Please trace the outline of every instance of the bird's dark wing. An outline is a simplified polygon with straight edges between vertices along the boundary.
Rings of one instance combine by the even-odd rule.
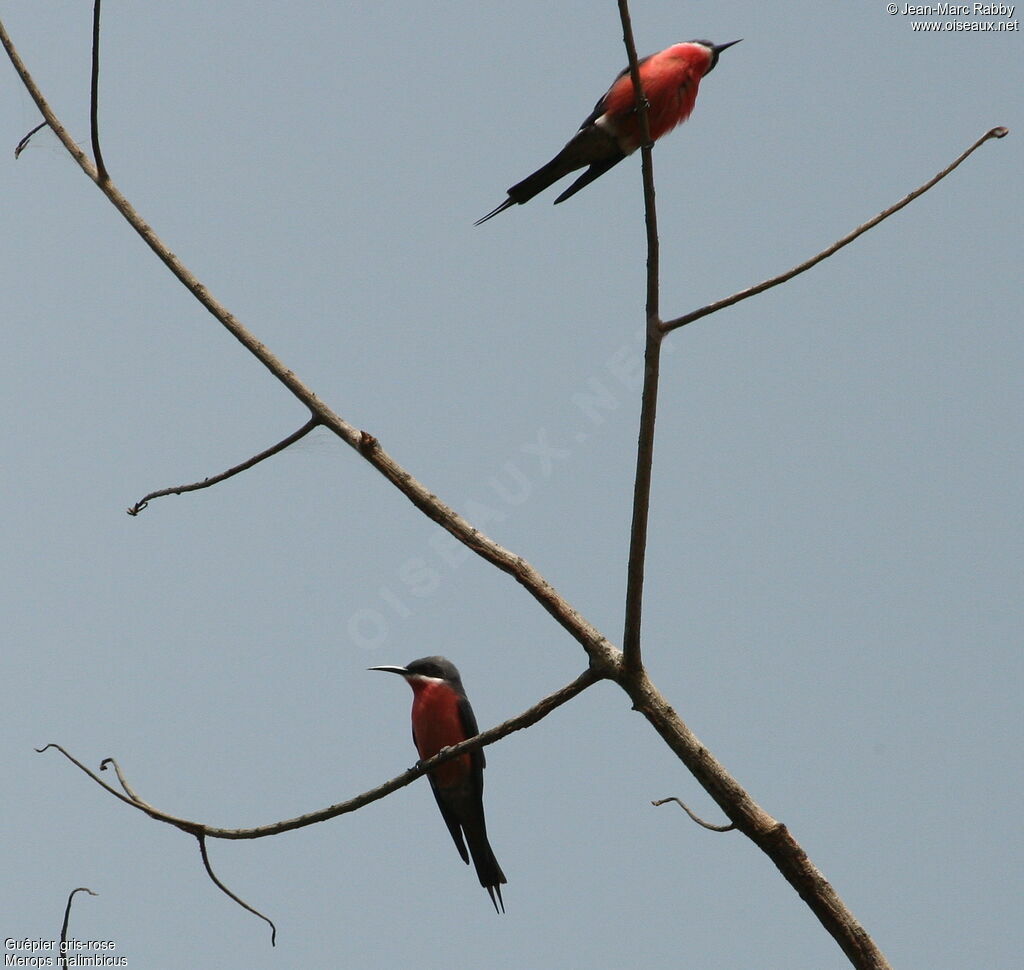
[[[591,125],[578,131],[554,158],[535,172],[508,190],[509,199],[479,221],[484,222],[513,203],[522,204],[568,174],[581,168],[610,159],[620,161],[624,156],[614,135],[604,128],[596,125]]]
[[[440,793],[432,777],[430,781],[432,790],[439,809],[462,859],[468,865],[470,861],[469,855],[462,835],[462,823],[451,803]]]
[[[592,125],[605,112],[607,95],[619,80],[631,72],[628,65],[618,73],[607,91],[602,96],[595,105],[594,109],[580,125],[580,131]],[[638,60],[638,67],[643,65],[653,55],[648,55]]]
[[[451,803],[440,793],[432,775],[428,774],[428,779],[439,809],[462,859],[468,865],[470,861],[469,854],[462,835],[462,824]],[[418,752],[419,748],[416,738],[415,730],[412,731],[413,741]]]
[[[467,739],[479,734],[478,724],[468,699],[464,694],[460,697],[459,706],[459,713],[462,726]],[[486,765],[485,753],[482,748],[474,751],[470,755],[472,767],[472,773],[482,788],[482,772]]]
[[[467,784],[462,785],[458,798],[463,833],[481,885],[485,887],[497,912],[504,911],[501,888],[507,881],[488,841],[482,799],[483,783],[484,753],[481,748],[471,753],[471,770]],[[480,733],[470,704],[463,693],[459,705],[460,719],[467,739]]]

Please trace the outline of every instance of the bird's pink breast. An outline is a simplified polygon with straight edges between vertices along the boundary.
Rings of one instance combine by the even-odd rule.
[[[417,747],[421,759],[427,759],[438,753],[442,748],[452,746],[466,739],[458,708],[458,698],[448,686],[442,683],[428,681],[414,686],[414,696],[412,718]],[[459,782],[470,768],[470,755],[463,755],[436,768],[431,773],[438,785],[445,786]]]
[[[711,55],[704,46],[693,44],[679,44],[655,54],[641,65],[640,72],[644,91],[650,106],[648,117],[650,132],[653,140],[657,140],[687,119],[694,109],[700,81],[707,69]],[[635,95],[631,77],[627,73],[615,83],[606,96],[605,103],[606,112],[614,121],[621,142],[626,150],[633,150],[640,142],[638,121],[634,112]]]

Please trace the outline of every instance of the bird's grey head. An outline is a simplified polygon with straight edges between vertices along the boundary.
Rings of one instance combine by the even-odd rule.
[[[707,40],[693,40],[688,43],[698,44],[708,49],[711,53],[711,60],[705,74],[710,73],[717,64],[720,53],[726,49],[740,42],[742,39],[719,45]]]
[[[443,680],[453,683],[460,683],[460,673],[453,663],[443,656],[431,656],[411,661],[405,668],[409,675],[419,676]]]

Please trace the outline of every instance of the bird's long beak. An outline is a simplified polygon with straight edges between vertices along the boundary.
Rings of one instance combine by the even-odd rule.
[[[391,672],[400,675],[405,676],[409,673],[406,668],[399,666],[385,665],[383,666],[377,666],[368,668],[368,670],[374,671],[374,670],[378,671]]]
[[[724,50],[741,42],[742,38],[737,40],[723,44],[714,46],[713,49],[716,55],[721,53]]]

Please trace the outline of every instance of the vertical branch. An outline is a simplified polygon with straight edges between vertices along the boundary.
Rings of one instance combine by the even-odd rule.
[[[646,338],[644,380],[638,442],[625,608],[623,646],[625,671],[635,673],[642,668],[640,640],[644,574],[648,527],[661,342],[663,335],[659,312],[659,253],[652,152],[648,115],[649,104],[642,86],[627,0],[617,0],[631,75],[633,82],[642,141],[641,150],[647,242]]]
[[[66,906],[60,936],[60,949],[58,961],[58,965],[62,967],[67,967],[68,963],[67,952],[67,934],[72,904],[75,895],[80,892],[85,892],[96,897],[97,893],[86,887],[80,887],[73,890],[69,895]]]
[[[101,153],[98,128],[98,99],[99,65],[100,17],[101,0],[94,0],[92,46],[91,89],[90,117],[91,139],[98,179],[101,183],[109,181],[109,177]]]
[[[638,443],[629,559],[628,564],[623,643],[623,664],[627,673],[637,673],[642,667],[640,635],[641,629],[643,590],[654,446],[654,438],[660,361],[661,335],[654,331],[649,322],[646,344],[644,382]]]
[[[635,93],[640,132],[642,137],[641,144],[648,147],[651,143],[648,115],[649,103],[643,90],[639,69],[638,59],[627,0],[618,0],[618,6],[623,33],[623,39],[627,53],[629,70]]]

